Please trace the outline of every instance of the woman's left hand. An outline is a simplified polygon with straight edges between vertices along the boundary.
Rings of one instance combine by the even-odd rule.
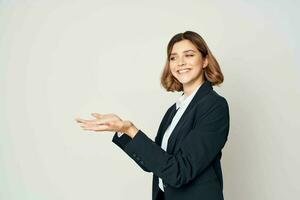
[[[138,129],[129,121],[123,121],[121,118],[114,114],[104,114],[92,113],[91,115],[95,117],[97,119],[91,120],[86,120],[78,118],[75,119],[80,125],[84,130],[99,131],[103,131],[120,132],[125,133],[131,137],[133,138],[138,131]]]

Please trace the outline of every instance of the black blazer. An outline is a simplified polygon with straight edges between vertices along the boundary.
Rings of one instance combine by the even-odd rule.
[[[124,134],[120,137],[115,134],[112,141],[122,149],[144,170],[153,174],[152,200],[156,200],[159,189],[158,184],[158,177],[162,178],[164,185],[165,196],[166,200],[223,200],[223,184],[221,164],[222,149],[226,143],[229,130],[229,109],[226,99],[215,92],[210,82],[206,80],[198,90],[174,129],[168,141],[167,153],[160,147],[164,133],[171,122],[174,113],[176,109],[176,102],[166,112],[160,124],[157,135],[154,142],[149,138],[140,129],[133,139]]]

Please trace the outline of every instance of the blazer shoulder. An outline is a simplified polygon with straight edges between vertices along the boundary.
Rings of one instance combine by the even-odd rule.
[[[211,90],[207,95],[205,99],[204,100],[204,104],[208,105],[221,106],[228,106],[228,102],[227,102],[226,98],[217,93],[215,90]]]
[[[198,114],[198,116],[202,116],[212,112],[212,111],[216,109],[221,110],[227,112],[229,112],[229,107],[226,98],[218,94],[216,91],[212,90],[204,97],[204,99],[203,100],[198,102],[196,106],[196,111]],[[221,109],[218,109],[219,108]]]

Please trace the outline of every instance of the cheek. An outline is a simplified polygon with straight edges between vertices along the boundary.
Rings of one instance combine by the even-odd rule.
[[[174,72],[175,70],[175,66],[170,64],[169,67],[171,72]]]
[[[197,66],[202,66],[201,63],[202,65],[201,61],[200,61],[197,59],[192,59],[194,60],[190,60],[189,64],[190,62],[190,65]]]
[[[203,70],[203,63],[202,63],[198,61],[194,61],[196,62],[192,62],[194,63],[190,65],[194,67],[192,68],[195,68],[199,71]]]

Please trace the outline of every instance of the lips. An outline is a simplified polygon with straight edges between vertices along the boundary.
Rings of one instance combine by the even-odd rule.
[[[183,69],[177,70],[177,73],[182,74],[189,72],[191,69],[189,68],[185,68]]]

